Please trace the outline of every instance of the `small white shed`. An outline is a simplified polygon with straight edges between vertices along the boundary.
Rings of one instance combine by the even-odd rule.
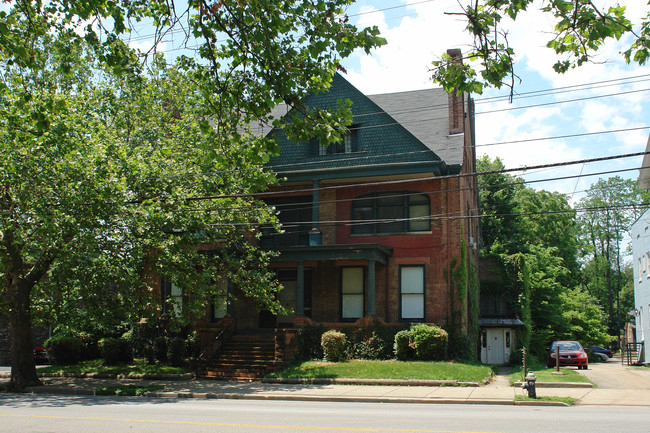
[[[481,337],[480,341],[481,349],[480,354],[481,364],[500,365],[508,364],[512,353],[516,347],[517,329],[525,326],[523,322],[517,318],[479,318],[479,326],[481,330]]]

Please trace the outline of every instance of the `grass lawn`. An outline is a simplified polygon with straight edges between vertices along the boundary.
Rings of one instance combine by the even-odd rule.
[[[555,374],[555,368],[545,368],[540,365],[537,369],[530,367],[529,370],[532,370],[537,378],[537,382],[567,382],[588,383],[592,382],[584,376],[580,375],[576,369],[571,367],[564,367],[560,368],[560,374]],[[513,384],[518,381],[522,381],[524,376],[523,375],[522,367],[518,365],[510,376],[510,383]]]
[[[520,395],[515,395],[515,401],[554,401],[561,402],[565,403],[569,405],[574,405],[578,400],[578,399],[571,397],[547,396],[542,396],[535,399],[526,396]]]
[[[135,360],[133,363],[125,365],[104,365],[103,360],[99,359],[98,360],[84,361],[74,365],[59,366],[55,365],[38,368],[38,373],[64,373],[87,374],[93,373],[108,374],[181,374],[188,373],[192,370],[180,367],[174,367],[156,364],[152,365],[148,364],[142,360]]]
[[[397,361],[393,360],[383,361],[357,360],[352,360],[338,363],[319,361],[309,361],[289,367],[279,372],[269,375],[269,377],[280,378],[347,378],[370,379],[415,379],[438,380],[457,380],[463,382],[479,382],[490,377],[493,370],[488,365],[447,362]]]

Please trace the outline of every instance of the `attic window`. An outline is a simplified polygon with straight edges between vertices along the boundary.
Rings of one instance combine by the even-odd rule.
[[[356,144],[355,140],[356,136],[354,129],[351,128],[347,133],[342,136],[340,141],[326,144],[320,143],[319,146],[319,150],[318,154],[322,156],[338,154],[352,153]]]

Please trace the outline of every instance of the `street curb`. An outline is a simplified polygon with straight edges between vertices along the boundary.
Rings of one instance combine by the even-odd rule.
[[[479,404],[502,405],[514,405],[514,400],[499,400],[489,399],[481,400],[441,398],[437,399],[429,398],[408,398],[400,397],[392,398],[388,397],[338,396],[301,396],[279,395],[253,395],[233,393],[216,393],[166,392],[147,392],[143,396],[157,398],[171,398],[186,399],[190,398],[203,399],[222,399],[245,400],[289,401],[308,401],[341,402],[379,403],[442,404]]]
[[[26,387],[25,390],[26,393],[36,394],[57,395],[72,395],[95,396],[95,389],[80,389],[58,388],[54,387],[49,389],[47,386],[40,386],[38,387]]]
[[[568,404],[563,402],[555,401],[514,401],[515,406],[516,405],[527,406],[546,406],[565,407],[569,407],[572,406]]]
[[[64,378],[113,379],[117,380],[124,379],[149,380],[172,380],[177,381],[192,380],[194,377],[194,373],[174,374],[166,374],[150,373],[136,374],[132,373],[126,374],[87,373],[38,373],[38,377],[51,378]]]
[[[493,399],[441,398],[375,397],[353,396],[321,396],[309,395],[305,396],[283,395],[268,395],[232,393],[204,393],[151,391],[143,394],[143,397],[151,398],[186,399],[216,399],[274,401],[305,401],[338,402],[379,403],[435,404],[506,405],[537,406],[546,406],[569,407],[567,403],[548,401],[517,401],[510,399]],[[26,388],[26,392],[31,394],[52,395],[95,396],[95,389],[75,389],[43,386]],[[106,396],[110,397],[123,397],[121,396]]]
[[[195,377],[194,373],[174,374],[145,373],[141,374],[136,374],[132,373],[126,374],[87,373],[37,373],[37,377],[48,378],[80,378],[103,379],[129,379],[152,380],[191,380]],[[0,378],[11,378],[11,372],[0,372]]]
[[[535,386],[539,388],[541,387],[546,388],[594,388],[594,385],[592,383],[578,382],[542,382],[536,381]],[[516,387],[520,387],[524,382],[518,381],[512,386]]]

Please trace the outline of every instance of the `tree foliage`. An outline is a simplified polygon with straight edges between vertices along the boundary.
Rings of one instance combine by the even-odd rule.
[[[519,219],[516,213],[517,202],[515,198],[519,190],[523,188],[523,180],[503,172],[505,167],[498,157],[492,161],[488,155],[484,155],[477,160],[477,171],[483,173],[478,178],[481,213],[484,217],[481,220],[481,229],[485,248],[492,253],[498,253],[512,254],[520,251],[521,241],[519,237],[520,228],[518,224]]]
[[[597,300],[579,288],[575,288],[561,294],[563,326],[558,329],[557,337],[561,339],[572,340],[579,340],[584,346],[595,345],[605,345],[616,338],[608,334],[603,311]]]
[[[605,180],[601,179],[590,187],[585,198],[581,200],[578,206],[584,210],[579,217],[579,225],[578,238],[584,270],[582,274],[581,284],[586,291],[600,303],[606,314],[609,332],[615,336],[624,323],[626,311],[622,307],[620,294],[629,278],[625,273],[625,239],[628,235],[631,225],[645,210],[650,199],[649,192],[640,190],[634,181],[616,176]]]
[[[279,288],[265,268],[271,254],[256,249],[254,226],[275,221],[272,212],[251,194],[264,190],[275,178],[262,168],[277,146],[249,132],[248,126],[255,121],[283,127],[279,119],[271,119],[270,110],[281,101],[297,107],[307,92],[326,90],[342,59],[359,46],[367,51],[383,43],[376,28],[360,30],[348,23],[343,10],[349,0],[220,2],[189,1],[182,11],[172,3],[156,0],[145,2],[56,1],[44,2],[17,2],[0,12],[0,257],[5,284],[0,288],[8,316],[12,348],[12,385],[19,388],[38,381],[32,359],[31,325],[37,312],[61,323],[116,321],[115,308],[125,312],[124,321],[156,313],[157,303],[152,289],[159,274],[167,277],[185,289],[181,320],[205,311],[205,303],[216,291],[214,280],[226,276],[261,305],[272,310],[279,308],[273,293]],[[344,103],[338,113],[302,113],[306,121],[288,131],[294,136],[338,137],[349,121],[349,108]],[[185,50],[171,66],[155,50],[170,31],[186,35]],[[143,23],[154,27],[152,51],[143,54],[131,48],[127,42],[135,26]]]
[[[526,303],[513,309],[529,322],[525,323],[530,327],[530,352],[542,356],[545,352],[545,348],[565,326],[561,296],[576,284],[578,269],[576,238],[576,216],[565,195],[541,190],[535,190],[524,185],[523,180],[502,172],[504,168],[500,160],[484,156],[477,161],[477,171],[489,174],[479,176],[479,185],[484,243],[483,256],[498,254],[502,263],[512,263],[523,269],[516,272],[504,272],[505,277],[512,280],[502,283],[501,296],[518,297],[508,301]],[[526,290],[530,291],[523,300],[519,298]]]
[[[443,54],[440,61],[434,61],[434,80],[438,82],[448,91],[456,89],[466,92],[482,93],[484,87],[514,86],[516,75],[514,64],[516,55],[508,40],[507,22],[516,21],[519,15],[537,6],[547,19],[554,23],[554,30],[545,45],[557,54],[558,60],[553,67],[555,71],[561,73],[589,61],[608,39],[620,40],[624,35],[632,35],[632,42],[622,54],[626,62],[635,62],[641,65],[646,63],[650,55],[650,10],[641,23],[632,23],[625,15],[625,6],[600,6],[606,3],[590,0],[475,0],[464,6],[461,14],[467,21],[466,29],[474,38],[473,46],[466,55],[475,66],[469,64],[457,65],[450,63],[449,54]]]

